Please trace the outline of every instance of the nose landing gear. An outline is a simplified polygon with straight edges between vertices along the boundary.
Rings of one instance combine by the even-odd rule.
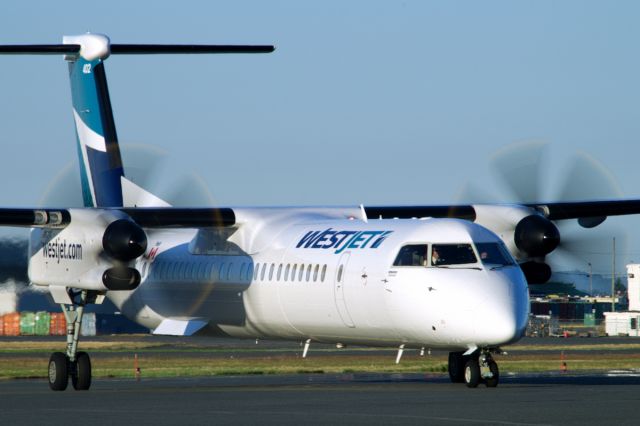
[[[466,383],[467,387],[474,388],[483,382],[488,387],[497,387],[499,380],[499,369],[497,364],[492,357],[492,352],[499,353],[499,350],[482,349],[470,355],[464,355],[463,352],[453,352],[449,354],[448,370],[450,378],[453,383]]]

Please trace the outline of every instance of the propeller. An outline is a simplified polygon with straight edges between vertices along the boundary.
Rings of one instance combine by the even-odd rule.
[[[169,165],[167,152],[152,146],[140,144],[121,144],[121,153],[126,178],[163,200],[177,207],[212,206],[215,202],[204,180],[193,172],[182,173]],[[141,283],[141,273],[128,263],[144,254],[147,248],[147,236],[143,229],[132,220],[120,219],[111,223],[105,230],[102,240],[102,246],[105,254],[111,258],[113,266],[105,270],[102,276],[102,282],[108,290],[134,290]],[[49,207],[83,207],[82,191],[76,162],[72,161],[53,178],[41,198],[40,205]]]
[[[125,177],[173,206],[180,207],[211,206],[216,205],[215,200],[208,186],[202,177],[191,171],[184,172],[174,167],[169,160],[168,152],[154,146],[143,144],[121,144],[120,145],[123,162]],[[38,203],[42,206],[53,207],[83,207],[82,192],[77,164],[77,160],[69,163],[50,181]]]
[[[558,201],[579,201],[618,198],[622,198],[622,192],[611,172],[594,158],[586,153],[578,152],[571,158],[563,169],[564,173],[551,174],[551,163],[549,153],[549,144],[543,141],[526,141],[509,145],[492,155],[489,164],[494,175],[506,192],[508,201],[519,204]],[[528,277],[536,277],[535,282],[546,282],[552,270],[563,264],[580,264],[581,268],[590,263],[596,263],[596,258],[600,257],[599,264],[604,262],[603,256],[610,256],[612,236],[616,236],[619,246],[626,246],[625,235],[611,228],[586,231],[581,228],[593,228],[605,221],[605,217],[583,218],[577,221],[567,220],[553,222],[539,215],[531,215],[523,219],[515,226],[514,239],[518,248],[529,255],[532,260],[522,265]],[[459,194],[467,201],[483,203],[497,203],[495,195],[477,189],[468,183]],[[552,253],[551,269],[546,263],[545,257]],[[547,182],[554,180],[561,183],[556,185]],[[553,194],[548,193],[551,187],[556,188]],[[607,270],[604,263],[601,270]]]
[[[192,207],[215,206],[216,202],[205,180],[198,174],[192,171],[185,172],[175,168],[170,159],[168,152],[159,148],[144,144],[123,144],[121,148],[125,176],[141,187],[176,207]]]

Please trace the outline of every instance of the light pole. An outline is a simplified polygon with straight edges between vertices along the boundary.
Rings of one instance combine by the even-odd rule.
[[[611,312],[615,312],[615,285],[616,273],[615,269],[616,265],[615,259],[616,253],[616,240],[614,236],[613,238],[612,253],[612,271],[611,294]]]
[[[590,262],[588,262],[589,270],[589,295],[592,296],[593,296],[592,285],[592,263]]]

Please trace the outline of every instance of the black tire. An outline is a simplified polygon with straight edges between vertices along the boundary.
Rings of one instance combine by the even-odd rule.
[[[490,378],[485,379],[485,383],[487,387],[497,387],[499,382],[499,370],[498,366],[496,362],[492,360],[492,361],[489,362],[489,367],[491,374],[492,372],[492,377]]]
[[[73,365],[73,371],[71,375],[72,379],[72,384],[75,390],[88,390],[91,385],[92,374],[90,358],[86,352],[78,352],[76,357],[76,361]]]
[[[69,369],[69,362],[67,357],[64,353],[58,352],[53,352],[49,360],[48,373],[49,385],[52,390],[57,391],[65,391],[68,385]]]
[[[465,361],[463,356],[463,352],[450,352],[448,359],[448,371],[450,379],[452,383],[465,383]]]
[[[468,388],[473,388],[477,387],[480,381],[480,368],[478,360],[473,357],[466,362],[464,372],[464,379],[466,384]]]

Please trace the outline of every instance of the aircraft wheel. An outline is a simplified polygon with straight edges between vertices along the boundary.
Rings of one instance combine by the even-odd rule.
[[[448,359],[448,371],[450,379],[452,383],[465,383],[465,363],[464,361],[463,352],[450,352]]]
[[[474,358],[470,358],[466,363],[464,371],[464,380],[468,388],[473,388],[477,387],[480,381],[480,368],[478,360]]]
[[[491,373],[492,377],[485,379],[485,383],[487,387],[497,387],[499,382],[499,369],[497,364],[495,361],[491,360],[488,365]]]
[[[64,353],[58,352],[53,352],[49,360],[48,373],[49,385],[52,390],[57,391],[65,391],[68,385],[69,369],[69,362],[67,357]]]
[[[72,367],[73,369],[71,376],[72,378],[72,383],[75,390],[87,390],[90,388],[92,375],[91,364],[89,355],[85,352],[78,352],[76,357],[76,361]]]

